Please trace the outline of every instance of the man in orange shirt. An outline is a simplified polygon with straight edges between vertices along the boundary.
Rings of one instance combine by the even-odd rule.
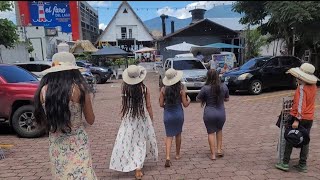
[[[286,73],[289,73],[296,77],[299,84],[295,92],[292,108],[290,112],[294,120],[293,125],[292,123],[292,128],[296,129],[300,126],[304,127],[310,135],[310,130],[312,126],[314,116],[315,106],[315,101],[317,90],[316,84],[319,79],[313,75],[315,68],[314,66],[308,63],[304,63],[298,68],[292,68]],[[293,147],[290,143],[286,142],[285,150],[284,154],[283,163],[276,164],[276,168],[286,171],[290,170],[289,169],[289,162]],[[296,168],[300,171],[305,172],[307,171],[307,167],[306,163],[308,155],[309,149],[309,144],[308,144],[301,147],[299,164],[294,166]]]

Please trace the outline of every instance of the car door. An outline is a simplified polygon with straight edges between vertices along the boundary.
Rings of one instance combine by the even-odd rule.
[[[279,58],[277,57],[273,57],[275,58],[271,58],[260,71],[261,73],[262,84],[264,88],[277,86],[281,83],[282,73],[280,72],[281,66],[280,68]]]
[[[288,70],[294,66],[294,60],[296,60],[292,57],[288,57],[282,56],[284,57],[279,57],[280,61],[280,66],[281,66],[280,70],[282,74],[281,79],[281,84],[284,86],[290,86],[292,83],[293,79],[292,75],[286,73]]]

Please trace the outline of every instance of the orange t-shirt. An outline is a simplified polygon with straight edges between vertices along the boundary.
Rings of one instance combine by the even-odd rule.
[[[294,97],[292,109],[291,108],[290,114],[295,117],[301,120],[313,120],[314,118],[315,105],[315,101],[317,90],[317,86],[315,85],[299,85],[295,92]]]

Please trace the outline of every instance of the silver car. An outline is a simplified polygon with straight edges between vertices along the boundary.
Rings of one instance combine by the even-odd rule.
[[[206,80],[206,76],[207,70],[203,63],[197,59],[193,57],[176,57],[172,58],[168,58],[159,70],[159,86],[161,87],[163,86],[162,81],[165,75],[165,71],[169,69],[170,68],[183,71],[183,77],[181,81],[185,88],[187,93],[190,94],[195,93],[199,93],[201,88],[204,86]]]

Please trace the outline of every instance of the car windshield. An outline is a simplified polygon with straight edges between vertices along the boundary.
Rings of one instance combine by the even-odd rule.
[[[0,76],[1,76],[9,83],[14,83],[31,82],[38,81],[38,80],[34,75],[19,67],[15,66],[0,66]]]
[[[205,69],[204,65],[199,61],[195,60],[180,60],[178,61],[174,61],[173,66],[174,69],[177,70],[184,70],[201,69]]]
[[[269,61],[270,57],[263,57],[261,58],[253,58],[249,60],[244,64],[240,67],[240,69],[245,70],[249,70],[262,67],[267,61],[268,59]]]

